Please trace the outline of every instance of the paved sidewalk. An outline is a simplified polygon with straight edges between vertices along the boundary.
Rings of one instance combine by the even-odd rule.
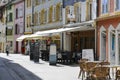
[[[24,55],[20,54],[11,54],[8,56],[7,57],[5,53],[0,53],[0,57],[10,60],[12,60],[13,63],[17,63],[18,64],[27,70],[28,70],[33,73],[41,79],[39,80],[43,79],[41,80],[82,80],[77,78],[79,73],[79,66],[77,65],[64,65],[58,64],[55,66],[50,66],[49,63],[41,60],[40,61],[39,63],[34,63],[34,62],[29,60],[29,56]],[[9,65],[8,66],[9,68]]]

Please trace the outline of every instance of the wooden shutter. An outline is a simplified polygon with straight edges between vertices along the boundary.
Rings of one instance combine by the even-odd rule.
[[[49,9],[49,23],[53,22],[52,21],[53,16],[52,18],[53,14],[52,16],[53,13],[53,7],[52,5]]]
[[[68,15],[69,13],[69,9],[70,11],[69,6],[66,6],[65,11],[66,15],[65,13],[66,17],[66,23],[70,22],[69,21]]]

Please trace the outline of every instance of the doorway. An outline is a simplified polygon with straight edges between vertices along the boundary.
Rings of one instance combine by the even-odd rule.
[[[16,41],[16,53],[18,53],[18,41]]]

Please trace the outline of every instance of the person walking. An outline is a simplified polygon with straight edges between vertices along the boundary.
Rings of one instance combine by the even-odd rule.
[[[6,51],[7,57],[9,54],[9,47],[10,46],[6,45]]]

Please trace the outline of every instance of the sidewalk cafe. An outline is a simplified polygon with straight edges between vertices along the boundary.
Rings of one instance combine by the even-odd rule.
[[[84,78],[91,80],[118,80],[120,77],[120,65],[111,65],[110,62],[106,61],[90,61],[87,59],[81,59],[79,62],[80,71],[78,77],[79,79],[81,75],[82,76],[82,80],[86,79]]]
[[[18,38],[17,37],[17,41],[21,41],[25,40],[29,42],[33,41],[34,39],[34,41],[38,40],[40,43],[39,50],[40,48],[40,56],[42,60],[48,61],[49,59],[50,45],[50,43],[54,42],[56,45],[57,49],[55,50],[57,50],[56,54],[58,63],[59,62],[66,63],[70,63],[74,61],[75,60],[74,57],[75,57],[72,52],[60,50],[60,40],[61,36],[60,38],[60,33],[63,33],[67,31],[71,31],[75,29],[79,29],[81,27],[76,27],[72,28],[65,28],[55,29],[44,31],[39,31],[31,35],[24,35]]]

